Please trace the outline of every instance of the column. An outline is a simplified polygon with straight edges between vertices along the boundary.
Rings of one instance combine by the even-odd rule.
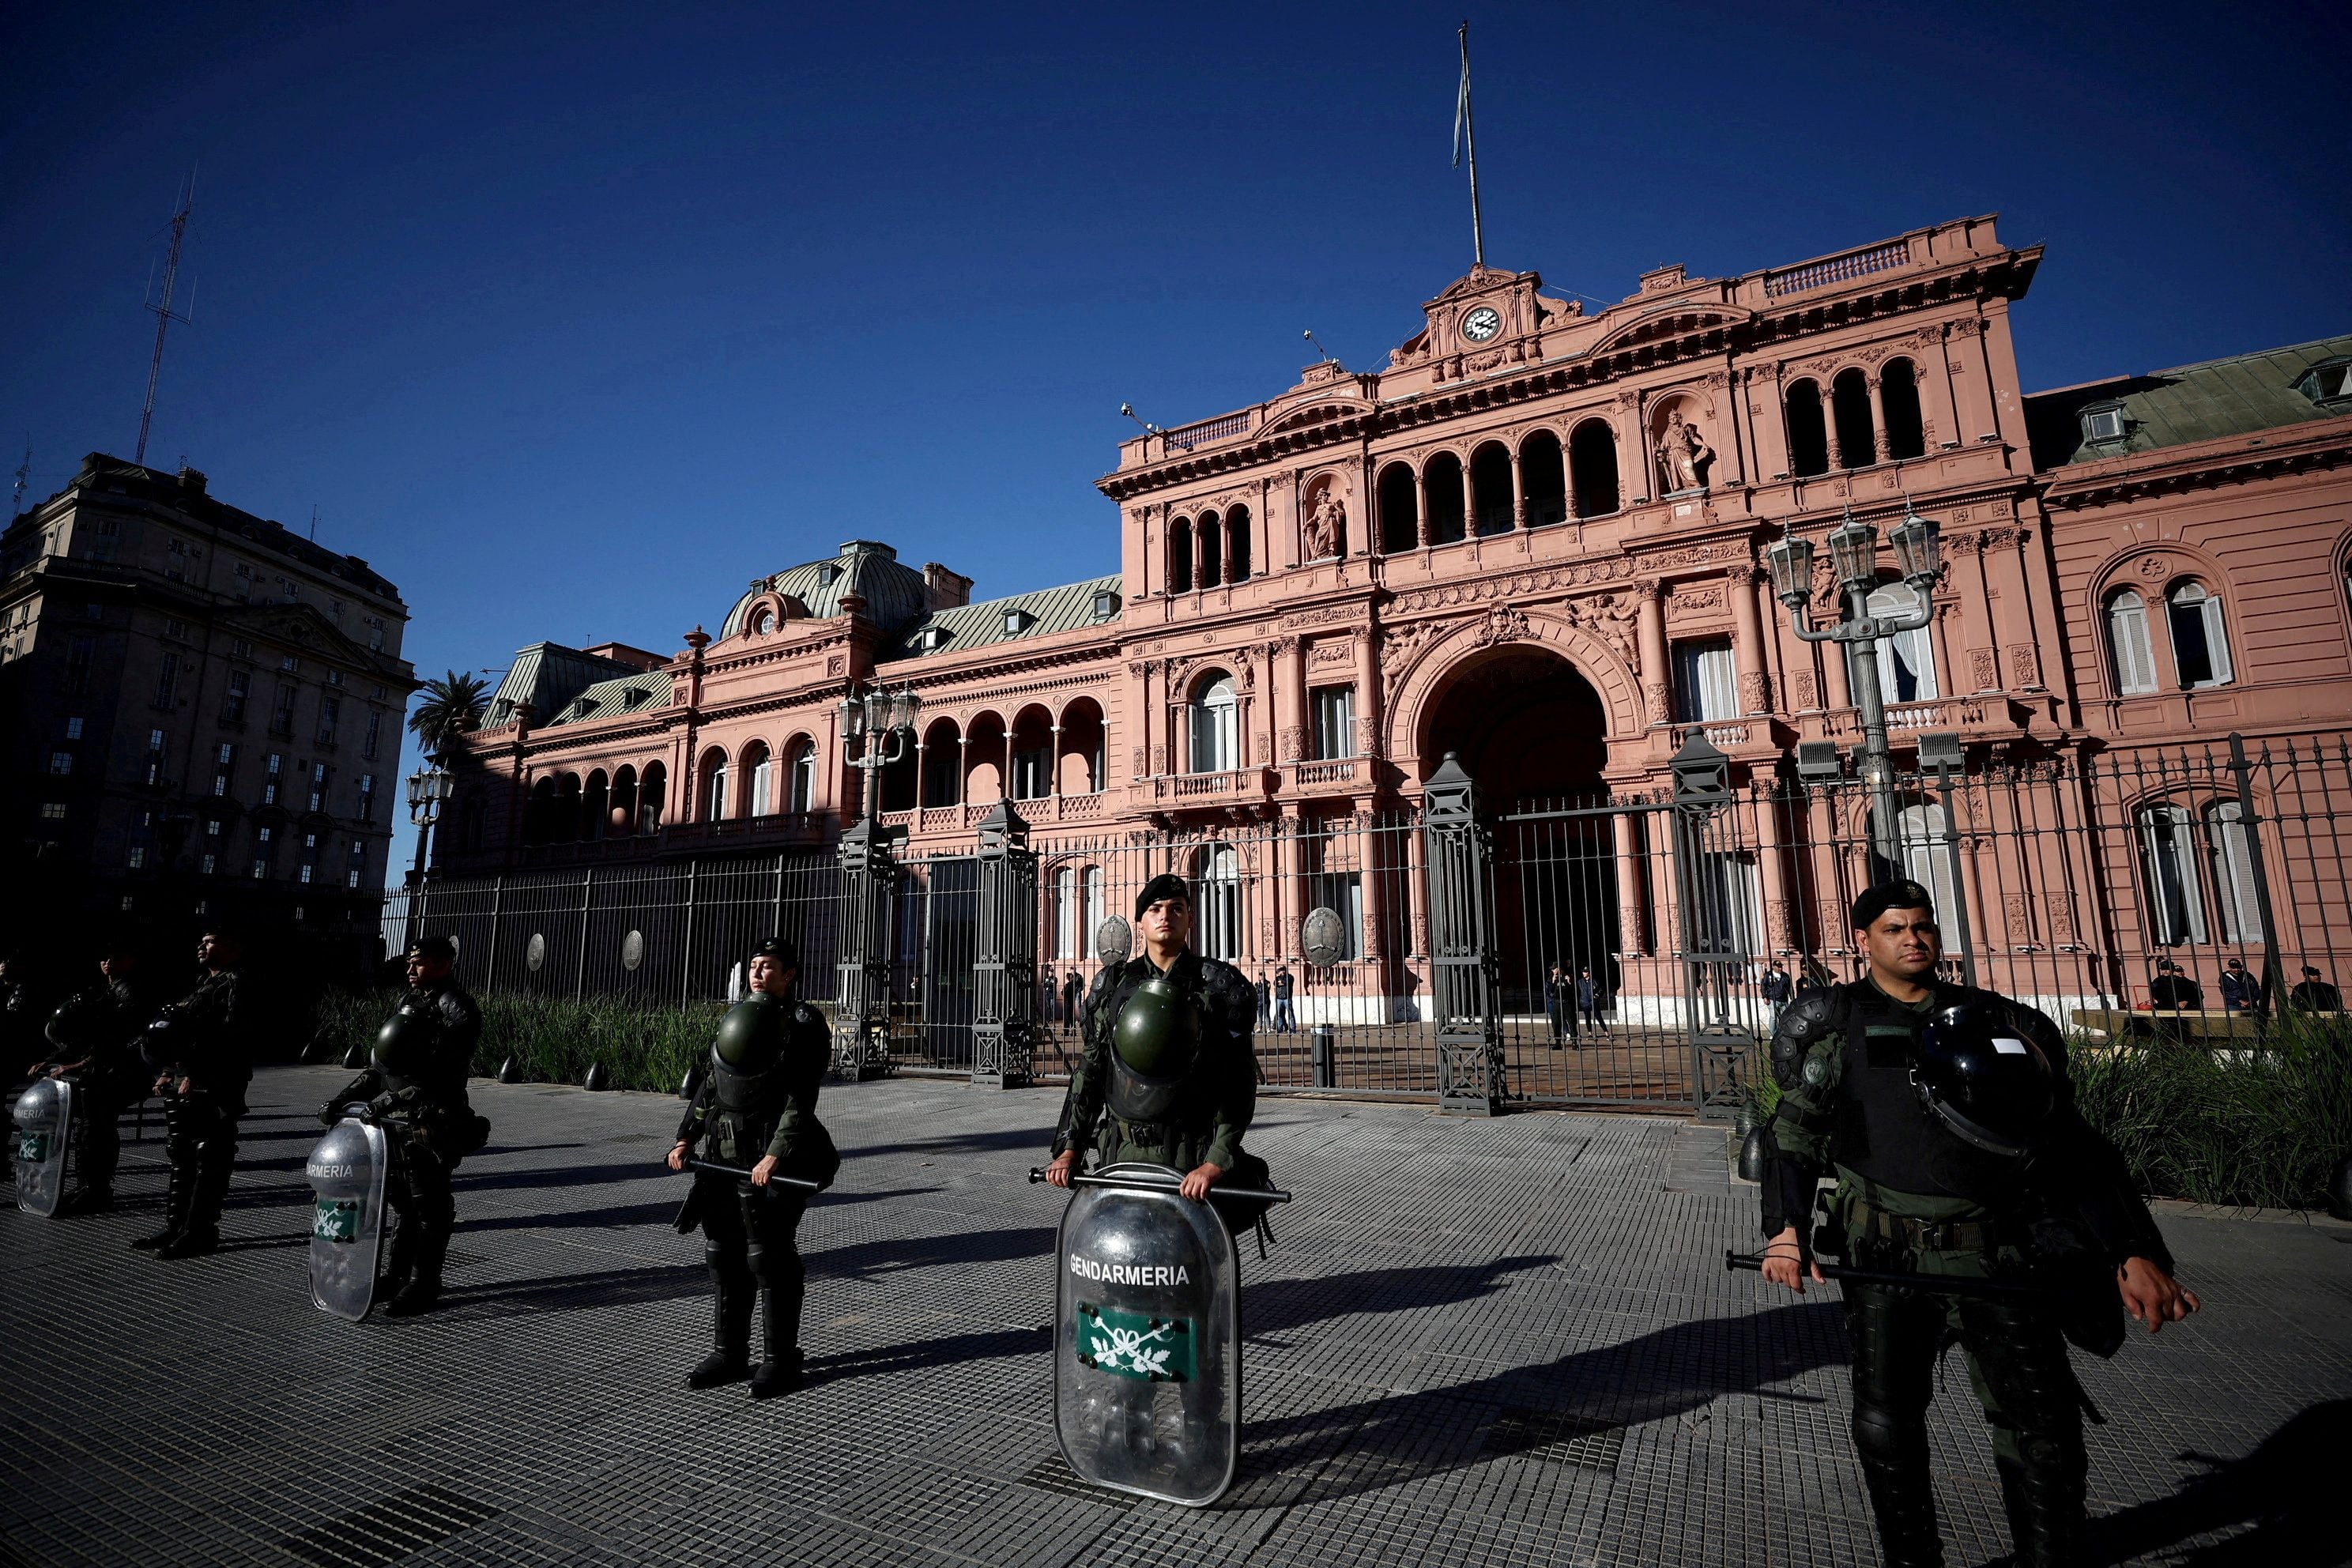
[[[1634,820],[1628,813],[1617,813],[1611,816],[1620,910],[1621,955],[1629,960],[1647,956],[1648,947],[1644,938],[1646,900],[1642,853],[1635,838]]]
[[[1750,790],[1747,802],[1756,813],[1757,853],[1765,911],[1763,939],[1768,952],[1801,947],[1795,930],[1794,913],[1789,900],[1780,819],[1784,800],[1777,788],[1768,785],[1760,792]]]
[[[1358,734],[1355,750],[1364,761],[1359,783],[1367,793],[1378,783],[1377,761],[1384,752],[1384,701],[1377,650],[1378,628],[1369,626],[1359,628],[1355,636],[1355,668]]]
[[[1866,377],[1867,395],[1874,425],[1874,450],[1875,458],[1882,463],[1890,459],[1891,451],[1879,374],[1873,373]]]
[[[1662,605],[1664,585],[1662,581],[1651,580],[1638,585],[1638,635],[1643,671],[1643,721],[1653,726],[1664,724],[1670,716],[1669,666]]]
[[[1951,689],[1988,692],[2002,689],[1995,626],[1983,557],[1984,541],[1980,531],[1953,540],[1958,592],[1962,605],[1961,637],[1966,648],[1967,668],[1952,672]]]
[[[1049,725],[1048,760],[1049,784],[1048,795],[1057,797],[1063,793],[1060,779],[1062,726],[1057,722]]]
[[[1738,699],[1743,715],[1768,715],[1772,711],[1764,643],[1757,604],[1757,574],[1752,567],[1739,567],[1727,574],[1726,589],[1733,611],[1735,656],[1738,671]]]
[[[1516,441],[1508,447],[1511,470],[1511,508],[1516,529],[1524,532],[1530,525],[1525,494],[1520,445]]]
[[[1959,414],[1948,345],[1939,331],[1935,331],[1924,345],[1923,358],[1931,353],[1935,389],[1940,395],[1931,414],[1935,427],[1928,449],[1933,452],[1940,445],[1957,447],[1964,441],[1959,430]]]
[[[1992,560],[1989,569],[1993,588],[2000,601],[1996,622],[2006,656],[2006,684],[2011,689],[2038,690],[2042,687],[2033,616],[2021,557],[2024,530],[2004,529],[1991,534],[1987,542]]]
[[[1414,476],[1418,508],[1417,529],[1421,546],[1426,550],[1433,543],[1430,499],[1425,462],[1414,468]]]
[[[1651,460],[1643,430],[1641,394],[1636,390],[1620,394],[1618,424],[1620,500],[1622,509],[1649,499],[1652,487]]]
[[[1465,516],[1465,539],[1475,539],[1479,533],[1471,462],[1465,458],[1460,467]]]
[[[1834,712],[1852,709],[1853,705],[1844,645],[1827,641],[1811,646],[1818,650],[1823,679],[1822,705],[1825,710]]]

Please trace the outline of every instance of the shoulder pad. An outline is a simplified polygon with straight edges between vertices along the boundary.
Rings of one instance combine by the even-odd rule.
[[[796,1023],[803,1026],[822,1025],[824,1021],[815,1008],[804,1000],[796,1004],[794,1016]]]
[[[1794,1073],[1805,1050],[1830,1032],[1835,1011],[1833,993],[1813,990],[1780,1009],[1773,1034],[1770,1051],[1775,1072],[1785,1081]]]

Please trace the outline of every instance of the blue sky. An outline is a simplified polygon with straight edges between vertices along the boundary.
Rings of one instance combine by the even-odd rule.
[[[1117,569],[1114,510],[1091,489],[1126,432],[1118,404],[1170,425],[1257,401],[1295,380],[1307,327],[1348,364],[1376,367],[1469,259],[1465,189],[1449,163],[1459,9],[1402,5],[1112,7],[299,5],[204,7],[86,4],[10,6],[0,23],[0,451],[12,469],[30,439],[33,494],[54,490],[89,449],[131,450],[153,324],[140,305],[177,183],[202,164],[189,261],[196,323],[173,332],[148,458],[205,468],[218,495],[363,555],[404,589],[419,672],[500,665],[525,641],[620,639],[669,651],[697,621],[713,628],[746,580],[869,536],[968,573],[992,595]],[[1606,303],[1662,261],[1722,275],[1801,258],[1953,216],[1999,211],[2004,239],[2050,247],[2016,326],[2030,388],[2187,362],[2352,330],[2352,39],[2328,6],[1479,6],[1471,10],[1488,258]]]

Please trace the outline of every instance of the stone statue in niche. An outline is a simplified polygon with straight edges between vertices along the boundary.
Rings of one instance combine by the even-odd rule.
[[[1336,557],[1344,552],[1347,508],[1335,489],[1326,489],[1308,516],[1305,531],[1307,559],[1311,561]]]
[[[1685,420],[1678,409],[1669,414],[1655,450],[1664,488],[1669,492],[1701,489],[1706,487],[1706,472],[1716,456],[1695,425]]]

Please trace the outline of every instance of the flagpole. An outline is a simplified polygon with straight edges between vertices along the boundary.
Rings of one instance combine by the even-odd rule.
[[[1480,208],[1475,148],[1475,122],[1472,115],[1470,66],[1467,46],[1468,25],[1465,18],[1460,28],[1461,59],[1462,69],[1460,104],[1468,163],[1474,231],[1474,264],[1478,268],[1484,268],[1483,222]]]

